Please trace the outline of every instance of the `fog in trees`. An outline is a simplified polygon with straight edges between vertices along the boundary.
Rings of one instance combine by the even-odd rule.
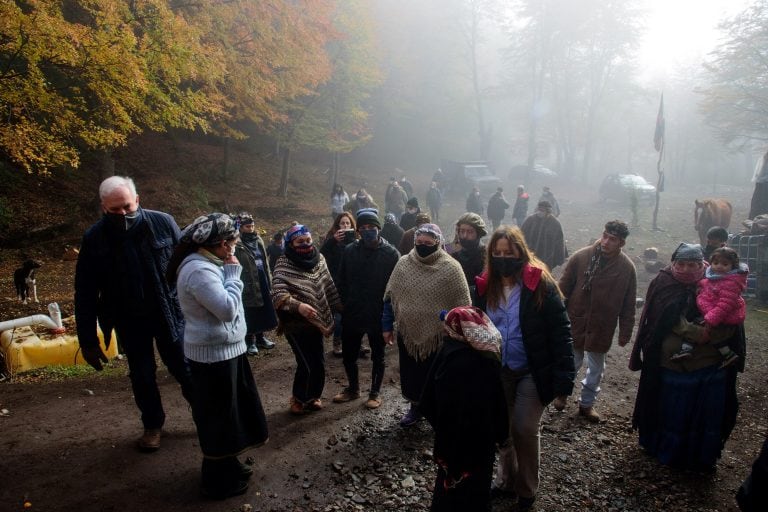
[[[763,151],[764,116],[744,117],[753,110],[743,102],[764,105],[765,85],[761,78],[750,83],[748,99],[737,98],[743,89],[729,79],[741,73],[745,82],[765,67],[765,32],[768,2],[760,0],[749,5],[746,12],[713,20],[712,25],[721,24],[719,43],[704,40],[701,53],[676,63],[669,72],[650,74],[640,59],[649,26],[649,2],[638,0],[591,1],[525,0],[502,2],[487,0],[391,0],[375,2],[375,22],[381,49],[382,86],[374,93],[372,103],[373,137],[368,145],[356,151],[388,167],[406,169],[411,174],[431,175],[441,158],[464,160],[488,159],[498,175],[505,177],[512,166],[544,166],[557,172],[560,179],[597,184],[608,173],[637,173],[655,183],[657,154],[652,143],[660,96],[665,95],[666,149],[662,164],[669,184],[684,182],[748,184],[755,158]],[[686,33],[686,19],[679,19],[680,38],[696,36]],[[751,49],[753,57],[748,67],[739,63]],[[745,33],[753,43],[739,40]]]

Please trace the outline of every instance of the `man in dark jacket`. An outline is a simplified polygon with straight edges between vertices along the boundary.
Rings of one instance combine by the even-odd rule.
[[[405,231],[414,228],[416,225],[416,216],[421,212],[418,201],[417,197],[411,197],[406,204],[406,212],[401,216],[399,226]]]
[[[166,367],[181,385],[182,392],[189,401],[191,390],[189,369],[185,361],[182,344],[184,323],[175,288],[166,281],[164,273],[181,233],[173,218],[165,213],[141,209],[133,180],[129,178],[114,176],[104,180],[99,188],[103,217],[87,230],[83,238],[76,268],[75,283],[75,313],[77,320],[77,332],[84,359],[99,372],[107,359],[100,346],[97,334],[97,321],[108,341],[114,328],[127,357],[134,398],[142,414],[144,433],[137,445],[143,451],[158,450],[165,416],[156,379],[156,367],[153,340]]]
[[[384,375],[385,366],[384,355],[385,343],[382,333],[382,316],[384,292],[390,276],[399,258],[399,252],[380,236],[381,226],[376,209],[365,209],[358,212],[356,220],[361,239],[346,247],[342,256],[337,285],[344,307],[342,337],[343,362],[349,385],[332,399],[335,403],[344,403],[360,397],[357,359],[363,336],[367,335],[371,350],[372,368],[372,380],[366,407],[376,409],[382,404],[379,395]]]
[[[485,245],[481,244],[480,239],[487,234],[486,226],[481,216],[475,213],[468,212],[462,215],[456,223],[456,238],[461,248],[451,255],[459,262],[461,266],[470,289],[470,293],[473,298],[475,297],[475,282],[474,278],[482,273],[484,267],[485,253]]]
[[[499,186],[496,192],[491,197],[488,204],[487,211],[488,218],[491,220],[494,231],[500,226],[501,222],[505,215],[505,210],[509,208],[509,204],[505,199],[503,195],[503,189]]]
[[[553,214],[552,207],[548,201],[540,201],[535,212],[524,221],[521,228],[528,246],[532,249],[536,256],[546,264],[550,270],[563,263],[566,258],[566,249],[562,227],[558,220]]]

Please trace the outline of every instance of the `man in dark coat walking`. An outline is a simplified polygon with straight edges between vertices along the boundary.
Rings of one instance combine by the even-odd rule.
[[[487,211],[488,218],[490,219],[494,230],[500,226],[501,222],[505,215],[505,211],[511,206],[509,204],[505,199],[503,195],[503,189],[499,186],[496,192],[491,197],[488,204]]]
[[[535,212],[524,221],[521,228],[529,248],[533,250],[536,256],[546,264],[550,270],[563,263],[566,257],[566,250],[562,228],[557,218],[553,215],[550,203],[546,201],[540,201]]]
[[[158,450],[165,416],[156,379],[155,345],[164,364],[181,386],[182,393],[189,400],[191,393],[191,379],[182,346],[184,323],[175,287],[168,283],[163,275],[181,234],[171,215],[140,208],[135,186],[130,178],[112,176],[101,183],[99,190],[103,215],[84,235],[76,267],[75,284],[75,313],[77,320],[77,333],[83,357],[95,370],[101,371],[107,359],[100,347],[97,335],[97,320],[107,341],[114,328],[127,357],[134,399],[141,412],[144,433],[138,441],[138,448],[143,451]]]

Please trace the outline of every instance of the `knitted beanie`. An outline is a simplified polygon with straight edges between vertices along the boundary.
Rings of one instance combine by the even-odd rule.
[[[406,207],[419,208],[418,198],[414,196],[407,200]]]
[[[357,211],[356,216],[356,222],[359,227],[366,224],[372,225],[380,229],[381,229],[381,223],[378,216],[378,210],[374,208],[364,208]]]

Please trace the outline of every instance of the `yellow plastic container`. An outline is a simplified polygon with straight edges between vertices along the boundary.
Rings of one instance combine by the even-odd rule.
[[[67,332],[60,334],[50,334],[47,328],[40,326],[26,326],[4,331],[0,335],[0,346],[5,356],[6,366],[11,373],[22,372],[51,365],[62,365],[66,366],[87,364],[82,357],[79,343],[74,326],[74,316],[63,320],[64,324],[67,328]],[[111,359],[117,356],[117,344],[113,330],[108,350],[105,346],[103,333],[99,327],[97,331],[101,347],[107,357]]]

